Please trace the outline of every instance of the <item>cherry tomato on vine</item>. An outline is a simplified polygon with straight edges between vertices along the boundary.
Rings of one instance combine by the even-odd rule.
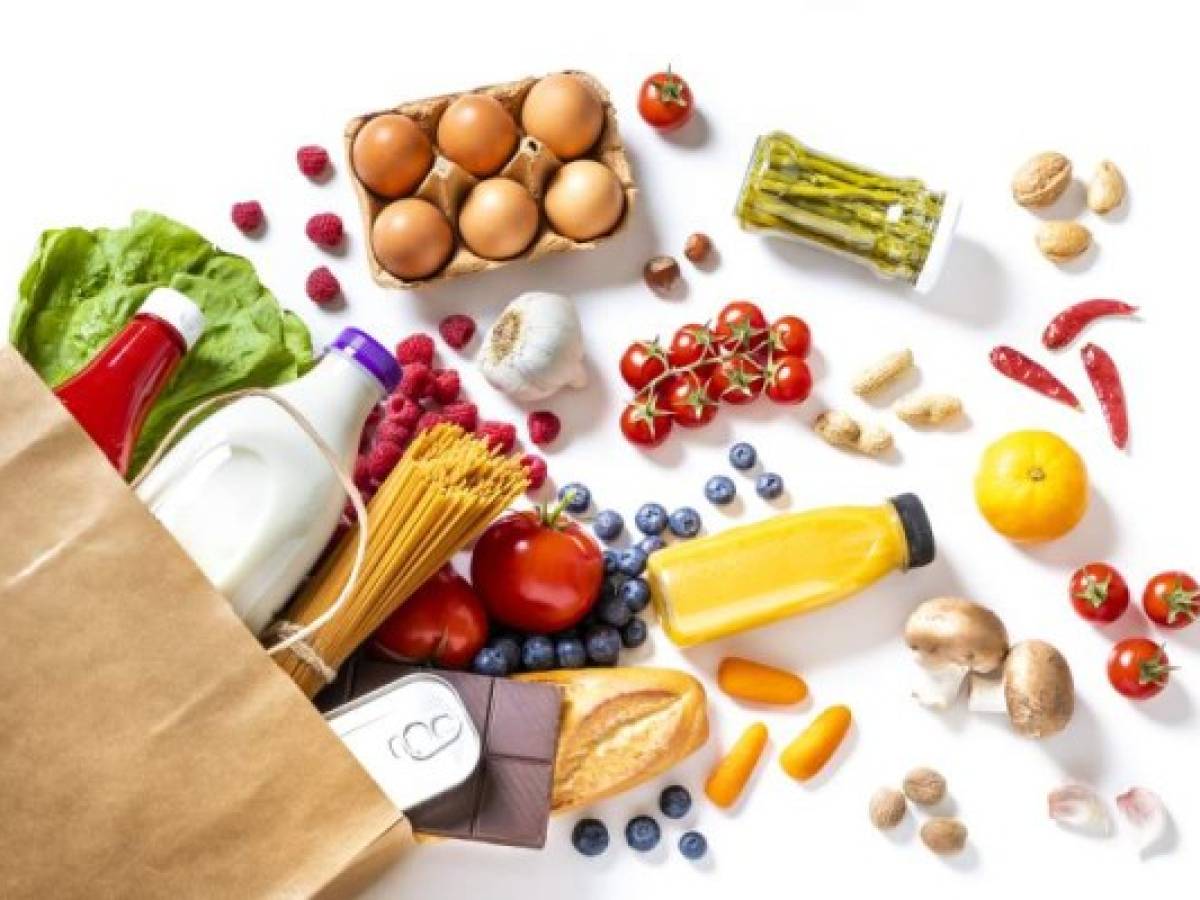
[[[673,422],[670,412],[659,408],[658,396],[652,394],[648,397],[636,398],[627,405],[620,416],[620,427],[627,440],[636,445],[646,447],[654,447],[663,443],[670,434]]]
[[[1078,614],[1083,618],[1093,622],[1108,623],[1115,621],[1126,611],[1130,601],[1130,594],[1126,581],[1116,569],[1106,563],[1090,563],[1075,571],[1071,578],[1069,591],[1072,604]]]
[[[722,348],[728,351],[752,351],[766,344],[767,321],[757,305],[747,300],[737,300],[729,303],[719,312],[713,330]]]
[[[646,78],[641,87],[638,97],[638,110],[643,119],[650,125],[662,131],[669,131],[682,126],[691,118],[693,111],[693,95],[687,82],[668,68],[667,71],[656,73]]]
[[[715,398],[734,405],[741,405],[751,402],[760,395],[763,389],[763,376],[761,364],[746,355],[737,355],[724,358],[710,379],[709,388],[710,394]]]
[[[1192,623],[1200,612],[1200,587],[1192,576],[1180,571],[1167,571],[1154,576],[1147,585],[1143,593],[1143,607],[1148,617],[1161,626],[1174,629],[1184,628]]]
[[[771,324],[769,334],[769,345],[773,353],[777,355],[790,355],[804,358],[808,356],[811,348],[811,332],[806,322],[798,317],[789,315],[781,317]]]
[[[709,394],[708,386],[692,373],[682,373],[669,379],[661,394],[663,405],[672,415],[674,423],[684,428],[696,428],[704,426],[714,419],[718,410],[718,404]]]
[[[1120,641],[1113,648],[1107,664],[1108,679],[1116,691],[1129,698],[1140,700],[1155,696],[1167,685],[1172,668],[1162,646],[1148,639],[1138,637]]]
[[[812,379],[808,366],[800,356],[786,355],[772,359],[767,366],[765,374],[765,395],[774,402],[781,404],[798,404],[807,399],[812,388]]]
[[[717,339],[711,330],[706,326],[698,324],[688,324],[681,327],[674,335],[667,351],[667,357],[671,368],[683,368],[697,364],[706,359],[711,359],[713,363],[698,366],[691,370],[702,378],[708,378],[717,363]]]
[[[620,372],[626,383],[635,390],[640,390],[666,372],[668,363],[666,352],[656,338],[652,341],[636,341],[625,350],[620,361]]]

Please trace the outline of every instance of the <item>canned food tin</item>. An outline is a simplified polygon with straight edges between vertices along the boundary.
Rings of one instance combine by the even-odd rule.
[[[363,696],[326,716],[328,723],[387,796],[400,810],[407,810],[459,786],[471,776],[479,764],[482,751],[481,737],[456,690],[444,678],[422,673],[407,676]]]

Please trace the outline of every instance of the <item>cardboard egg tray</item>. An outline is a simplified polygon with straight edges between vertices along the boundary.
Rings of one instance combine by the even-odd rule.
[[[602,100],[605,121],[595,146],[580,159],[596,159],[614,172],[625,193],[625,210],[615,228],[606,235],[581,243],[554,232],[542,211],[539,232],[525,252],[507,260],[491,260],[474,255],[458,236],[457,214],[470,190],[481,180],[441,154],[435,139],[440,116],[453,101],[464,94],[481,93],[495,97],[512,115],[520,134],[515,154],[497,174],[523,183],[540,207],[545,190],[553,174],[564,164],[543,143],[521,131],[521,109],[528,93],[540,78],[534,77],[406,103],[396,107],[356,117],[345,128],[345,148],[347,163],[361,208],[369,267],[375,281],[385,287],[408,289],[467,274],[489,270],[558,252],[590,249],[624,228],[629,220],[637,191],[619,131],[615,111],[605,88],[590,73],[568,71],[588,84]],[[427,200],[442,210],[455,230],[456,246],[448,262],[428,279],[404,281],[384,269],[377,258],[370,238],[375,218],[392,200],[377,197],[358,178],[353,169],[351,148],[358,130],[374,116],[395,112],[409,117],[425,132],[434,148],[435,159],[430,172],[411,195]]]

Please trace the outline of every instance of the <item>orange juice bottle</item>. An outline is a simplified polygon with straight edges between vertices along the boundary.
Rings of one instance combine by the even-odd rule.
[[[648,578],[655,607],[667,635],[679,646],[694,645],[823,607],[855,594],[893,571],[925,566],[934,559],[935,547],[931,525],[920,499],[907,493],[874,507],[834,507],[782,515],[651,553],[648,565]]]

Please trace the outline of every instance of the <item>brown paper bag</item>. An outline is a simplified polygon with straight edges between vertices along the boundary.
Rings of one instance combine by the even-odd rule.
[[[0,898],[293,897],[348,895],[412,838],[406,822],[164,528],[160,527],[61,405],[11,348],[0,348]]]

